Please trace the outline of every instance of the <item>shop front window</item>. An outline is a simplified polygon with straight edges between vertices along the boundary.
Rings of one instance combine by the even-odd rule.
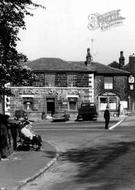
[[[108,101],[107,97],[100,97],[100,110],[105,110],[107,106],[108,102]]]
[[[109,99],[109,106],[110,110],[116,110],[117,108],[117,98],[114,96],[110,96]]]
[[[69,109],[75,111],[76,109],[76,102],[69,102]]]
[[[74,98],[72,98],[71,96],[69,99],[68,97],[69,107],[69,111],[76,111],[77,109],[77,98],[72,97]]]
[[[117,109],[118,99],[117,101],[117,96],[101,96],[99,99],[99,109],[100,111],[105,110],[108,105],[109,107],[109,109],[112,110],[116,110]]]
[[[31,97],[24,97],[23,100],[24,110],[28,111],[32,111],[33,109],[33,98]]]

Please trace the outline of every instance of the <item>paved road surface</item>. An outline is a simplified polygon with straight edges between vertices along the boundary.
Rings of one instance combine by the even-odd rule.
[[[60,154],[59,159],[46,173],[39,178],[33,182],[27,185],[23,190],[87,190],[135,190],[135,182],[134,178],[135,174],[135,130],[134,125],[130,126],[121,126],[110,131],[105,131],[102,122],[100,126],[95,124],[95,129],[87,129],[89,122],[86,125],[86,130],[61,130],[55,129],[38,131],[42,136],[45,139],[54,144],[57,148]],[[51,151],[49,154],[51,155]]]

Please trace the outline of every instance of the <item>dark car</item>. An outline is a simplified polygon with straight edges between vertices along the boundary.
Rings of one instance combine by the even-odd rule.
[[[96,109],[96,105],[93,103],[82,103],[80,108],[78,110],[77,120],[81,120],[79,119],[86,120],[97,120],[97,116],[98,116]]]
[[[53,113],[52,120],[53,121],[68,121],[70,117],[70,114],[65,111],[60,111],[56,112],[54,115]]]

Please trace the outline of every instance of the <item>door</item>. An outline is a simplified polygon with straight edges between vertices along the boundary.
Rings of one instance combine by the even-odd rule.
[[[53,115],[55,112],[55,98],[47,98],[47,114],[49,114]]]

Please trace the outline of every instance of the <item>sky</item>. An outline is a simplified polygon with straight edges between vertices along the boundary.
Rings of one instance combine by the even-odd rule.
[[[99,62],[103,64],[108,64],[114,61],[118,61],[120,55],[120,51],[124,51],[125,60],[125,64],[129,63],[128,62],[129,56],[135,53],[135,24],[134,20],[135,16],[135,0],[34,0],[40,3],[46,7],[46,9],[37,8],[33,10],[34,16],[25,18],[26,24],[26,30],[20,30],[19,36],[21,40],[18,44],[18,50],[27,56],[29,60],[34,60],[43,57],[49,57],[60,58],[67,61],[85,61],[86,57],[87,48],[90,48],[93,58],[93,60]],[[88,16],[95,13],[102,15],[111,11],[120,9],[120,15],[126,18],[121,25],[110,28],[106,31],[102,31],[101,28],[92,31],[88,29],[88,24],[91,22],[88,20]]]

